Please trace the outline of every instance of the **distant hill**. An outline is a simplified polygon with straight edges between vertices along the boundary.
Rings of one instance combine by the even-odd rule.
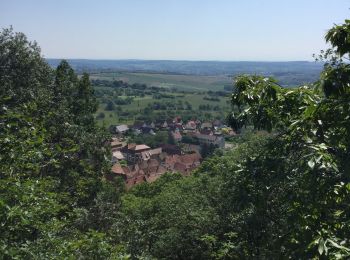
[[[116,71],[139,72],[175,74],[198,75],[206,76],[223,75],[234,76],[240,74],[257,74],[276,77],[282,85],[289,86],[299,85],[315,81],[319,76],[319,74],[322,69],[322,64],[313,62],[303,61],[277,62],[264,62],[232,61],[228,62],[220,61],[182,61],[160,60],[99,60],[77,59],[67,59],[71,66],[78,72],[103,72]],[[61,59],[46,59],[51,66],[56,67]]]

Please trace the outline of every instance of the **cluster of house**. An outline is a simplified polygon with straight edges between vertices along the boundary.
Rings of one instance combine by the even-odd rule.
[[[162,175],[167,172],[178,172],[184,175],[189,175],[192,170],[199,166],[202,158],[199,152],[195,152],[187,154],[184,154],[179,147],[175,145],[165,144],[160,147],[153,149],[146,145],[128,144],[124,143],[117,138],[113,138],[111,143],[113,158],[112,160],[114,164],[110,173],[107,177],[108,179],[112,179],[116,176],[120,176],[124,179],[127,189],[128,189],[137,184],[145,182],[153,182]],[[122,162],[127,162],[123,164]]]
[[[155,135],[157,131],[161,130],[165,130],[170,131],[176,143],[181,143],[183,136],[193,137],[198,141],[200,145],[206,144],[208,145],[212,144],[218,147],[223,148],[225,144],[224,139],[225,136],[232,136],[236,134],[231,128],[226,126],[219,120],[215,120],[212,122],[202,122],[198,120],[190,120],[186,122],[183,122],[180,117],[175,117],[174,119],[170,119],[162,121],[148,122],[135,122],[132,126],[124,125],[120,125],[116,126],[114,130],[116,134],[121,135],[121,136],[130,131],[131,131],[135,134],[150,134]]]
[[[188,175],[192,170],[199,166],[202,159],[201,155],[202,147],[211,145],[222,149],[225,145],[225,136],[231,136],[236,134],[231,129],[224,125],[218,120],[211,122],[201,122],[198,120],[191,120],[184,123],[179,117],[165,121],[147,122],[135,122],[132,126],[124,125],[117,125],[114,130],[118,137],[113,138],[111,145],[113,156],[112,162],[114,163],[109,179],[115,176],[121,176],[125,181],[127,189],[142,182],[152,182],[166,172],[178,172],[184,175]],[[158,130],[169,131],[177,145],[169,144],[164,144],[157,148],[153,149],[144,144],[129,144],[123,143],[121,138],[127,133],[131,131],[135,134],[149,134],[154,135]],[[189,142],[189,140],[195,140],[195,142]],[[181,142],[181,149],[179,145]]]

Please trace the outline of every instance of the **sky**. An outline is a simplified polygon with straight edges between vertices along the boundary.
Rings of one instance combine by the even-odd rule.
[[[15,31],[24,32],[29,39],[37,41],[41,48],[43,56],[47,58],[120,59],[185,60],[259,61],[313,60],[312,55],[327,47],[324,40],[325,33],[335,24],[339,24],[350,17],[350,0],[98,0],[0,0],[0,27],[5,28],[12,25]]]

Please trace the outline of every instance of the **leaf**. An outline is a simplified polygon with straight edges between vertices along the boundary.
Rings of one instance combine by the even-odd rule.
[[[346,247],[342,246],[338,244],[332,240],[331,239],[327,239],[327,241],[329,241],[333,246],[337,248],[345,251],[350,252],[350,249]]]
[[[350,190],[350,184],[349,182],[346,186],[346,188],[349,192]]]
[[[307,137],[306,139],[306,143],[310,144],[311,143],[313,142],[311,138]]]
[[[314,169],[315,163],[313,159],[308,161],[308,166],[312,169]]]
[[[325,243],[323,239],[324,238],[320,238],[318,247],[318,251],[321,256],[325,250]]]
[[[342,210],[337,210],[334,214],[334,216],[338,217],[345,212]]]

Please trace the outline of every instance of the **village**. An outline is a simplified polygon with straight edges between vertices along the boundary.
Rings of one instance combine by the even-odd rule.
[[[190,120],[184,123],[179,116],[173,119],[161,120],[154,122],[136,122],[132,125],[118,125],[111,128],[113,135],[111,142],[112,156],[112,168],[110,173],[106,178],[111,180],[117,176],[122,177],[125,182],[126,189],[129,189],[135,185],[146,182],[151,183],[167,172],[176,172],[186,176],[190,175],[193,170],[197,168],[205,157],[211,154],[217,148],[225,149],[225,138],[237,135],[232,129],[219,120],[215,120],[211,122],[201,122],[198,120]],[[160,132],[166,132],[172,142],[162,143],[155,147],[151,147],[143,143],[139,144],[131,142],[129,136],[150,136],[155,135]],[[231,146],[227,145],[226,148]]]

